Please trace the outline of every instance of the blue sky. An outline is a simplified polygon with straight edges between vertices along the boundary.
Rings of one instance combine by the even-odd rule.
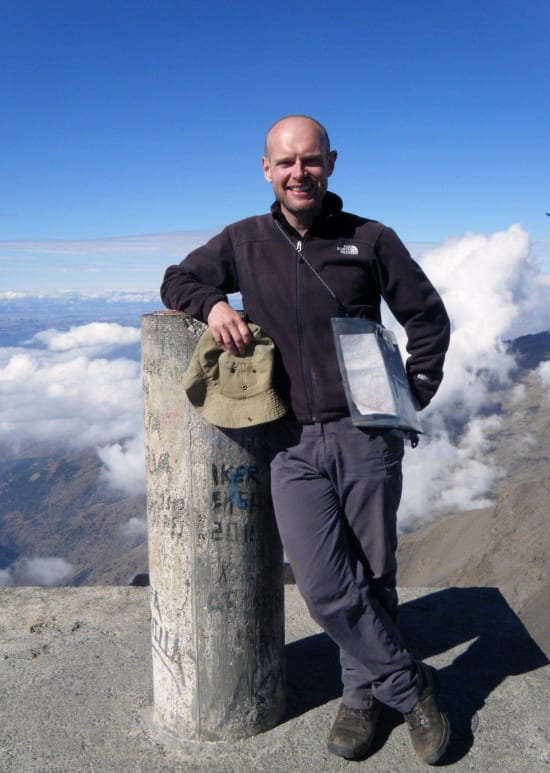
[[[268,209],[272,193],[263,178],[259,161],[266,129],[280,116],[294,112],[312,114],[326,124],[339,157],[331,185],[344,199],[346,209],[392,224],[406,243],[435,242],[471,231],[488,235],[518,222],[531,234],[538,255],[550,264],[550,159],[550,4],[545,0],[351,0],[337,4],[316,0],[289,3],[153,0],[0,0],[0,83],[0,291],[157,287],[165,266],[225,223]],[[134,238],[153,234],[145,244]]]

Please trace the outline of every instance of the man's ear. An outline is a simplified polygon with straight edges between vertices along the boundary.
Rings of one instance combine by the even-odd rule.
[[[270,164],[267,158],[268,157],[263,156],[261,160],[264,176],[267,182],[272,183],[272,180]]]
[[[335,165],[337,157],[337,151],[331,150],[328,154],[327,176],[331,176],[333,172]]]

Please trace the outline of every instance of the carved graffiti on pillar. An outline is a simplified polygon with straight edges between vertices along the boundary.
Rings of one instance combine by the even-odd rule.
[[[162,615],[159,593],[151,586],[150,590],[151,594],[151,614],[152,649],[158,656],[159,660],[166,669],[172,678],[176,686],[178,692],[180,695],[185,684],[185,677],[184,673],[179,639],[177,635],[172,632],[163,620]]]
[[[241,488],[248,483],[248,479],[257,483],[255,476],[258,467],[250,465],[239,465],[230,479],[228,488],[230,501],[235,505],[242,510],[249,510],[249,500],[248,493]]]
[[[228,568],[226,564],[222,563],[221,566],[219,576],[217,582],[217,584],[222,584],[227,585],[228,583],[228,579],[227,570]]]
[[[234,513],[235,509],[239,509],[251,513],[261,513],[263,502],[262,492],[259,491],[247,492],[241,489],[238,494],[232,494],[227,490],[214,489],[212,492],[212,500],[211,502],[213,511],[222,511],[230,515]]]
[[[156,461],[156,473],[162,472],[171,473],[170,460],[170,456],[168,452],[162,452]]]
[[[215,486],[222,485],[231,485],[236,479],[247,482],[251,481],[258,484],[257,472],[258,470],[256,465],[240,465],[236,467],[235,465],[227,465],[223,463],[221,464],[212,464],[212,472],[213,482]]]
[[[235,542],[244,543],[253,542],[255,538],[255,531],[254,524],[244,523],[232,520],[233,521],[217,521],[213,522],[211,533],[212,539],[216,541],[224,540],[230,542]]]
[[[214,486],[212,490],[212,510],[221,511],[231,515],[235,509],[250,513],[261,512],[263,503],[262,492],[259,488],[259,483],[257,475],[258,469],[256,465],[238,465],[212,464],[212,478]]]
[[[150,432],[158,432],[160,429],[160,422],[159,417],[155,414],[148,411],[145,414],[144,423]]]

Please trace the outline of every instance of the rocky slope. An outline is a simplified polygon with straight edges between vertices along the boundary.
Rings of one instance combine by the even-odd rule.
[[[17,558],[58,557],[69,563],[74,569],[65,579],[64,584],[127,584],[136,572],[143,571],[147,566],[144,530],[126,528],[129,522],[145,522],[145,496],[130,497],[113,492],[99,482],[101,463],[95,451],[65,452],[35,447],[19,454],[5,453],[0,459],[0,569],[12,568]]]

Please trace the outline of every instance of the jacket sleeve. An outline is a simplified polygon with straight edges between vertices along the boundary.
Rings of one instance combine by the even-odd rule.
[[[450,321],[441,298],[421,268],[412,258],[406,248],[392,229],[384,228],[379,237],[375,246],[377,276],[381,293],[393,314],[406,330],[408,358],[406,362],[406,368],[411,388],[420,408],[425,408],[436,392],[443,377],[443,366],[450,339]]]
[[[239,288],[235,265],[233,244],[229,226],[205,245],[194,250],[179,264],[168,267],[165,273],[160,292],[161,298],[166,307],[170,309],[184,311],[190,315],[205,322],[211,309],[217,302],[227,300],[227,293],[237,292]]]

